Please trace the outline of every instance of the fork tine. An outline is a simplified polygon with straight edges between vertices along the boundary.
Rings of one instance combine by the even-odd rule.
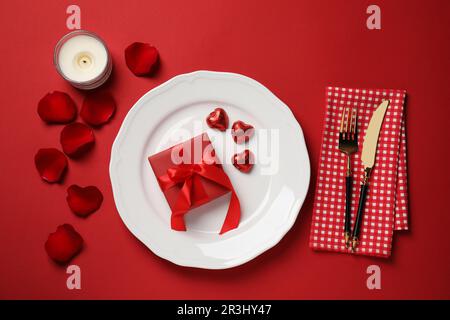
[[[352,137],[353,140],[355,137],[357,121],[357,110],[356,108],[352,108],[351,125],[350,129]]]
[[[340,133],[343,133],[344,131],[344,120],[345,112],[346,108],[344,107],[343,107],[341,120],[340,125]]]
[[[351,133],[355,132],[353,131],[354,127],[354,108],[351,109],[350,124],[350,128],[349,132]]]
[[[345,130],[346,134],[346,138],[349,139],[350,139],[351,120],[351,109],[349,108],[345,109],[347,110],[346,124],[346,128]]]

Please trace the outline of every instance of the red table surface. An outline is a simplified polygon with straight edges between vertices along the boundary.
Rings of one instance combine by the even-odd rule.
[[[1,164],[0,205],[0,298],[16,298],[107,299],[111,298],[176,299],[313,299],[450,298],[450,213],[448,209],[450,186],[448,141],[449,137],[450,1],[376,1],[382,12],[382,30],[371,31],[366,28],[366,9],[373,1],[231,1],[196,0],[192,1],[75,1],[81,8],[83,28],[97,32],[107,43],[114,59],[114,76],[108,85],[118,103],[117,113],[111,123],[95,131],[97,141],[94,150],[82,159],[70,162],[69,171],[63,185],[49,185],[40,180],[32,159],[40,147],[59,147],[60,126],[46,126],[36,113],[38,100],[51,90],[66,90],[81,105],[84,93],[74,89],[57,74],[52,64],[53,45],[66,31],[66,8],[72,1],[23,1],[0,1],[1,38],[0,109]],[[128,110],[147,91],[176,75],[200,69],[236,72],[252,77],[267,86],[290,107],[303,128],[310,156],[312,173],[309,194],[294,226],[278,245],[247,264],[230,270],[214,271],[178,267],[155,256],[127,230],[115,209],[108,172],[111,145]],[[407,89],[407,123],[411,230],[395,234],[393,256],[388,260],[339,254],[314,252],[308,246],[308,241],[324,111],[325,89],[329,85],[355,87],[398,88]],[[81,267],[82,290],[67,290],[65,269],[52,262],[44,250],[44,241],[61,223],[72,223],[87,241],[84,250],[71,262]],[[162,58],[161,70],[154,78],[136,78],[124,64],[124,47],[135,41],[149,42],[158,47]],[[80,219],[70,212],[65,199],[67,186],[73,184],[98,186],[104,192],[104,202],[100,210],[87,219]],[[381,290],[367,290],[367,266],[375,264],[381,267]]]

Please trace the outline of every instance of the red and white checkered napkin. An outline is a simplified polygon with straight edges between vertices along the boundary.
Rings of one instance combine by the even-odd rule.
[[[326,91],[326,109],[320,158],[319,162],[310,239],[310,247],[316,250],[334,251],[347,253],[352,252],[345,247],[344,236],[345,194],[345,180],[346,160],[345,155],[338,150],[339,129],[343,107],[357,107],[358,117],[358,152],[352,156],[353,180],[353,189],[351,211],[352,218],[351,223],[353,227],[358,205],[361,180],[363,173],[363,166],[360,159],[364,138],[368,124],[374,111],[384,99],[390,99],[391,103],[387,110],[379,137],[375,166],[372,172],[370,180],[369,191],[366,202],[359,246],[354,254],[389,257],[391,253],[393,234],[394,230],[408,230],[408,204],[405,125],[404,116],[404,103],[406,94],[405,90],[375,89],[356,89],[328,87]]]

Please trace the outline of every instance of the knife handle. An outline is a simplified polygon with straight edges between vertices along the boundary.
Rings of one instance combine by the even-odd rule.
[[[365,174],[362,185],[361,185],[359,202],[358,207],[358,209],[352,236],[352,251],[354,251],[359,242],[359,238],[360,234],[362,221],[363,217],[365,203],[367,196],[367,194],[369,189],[369,185],[370,169],[366,169]]]
[[[352,181],[353,179],[351,175],[347,176],[346,177],[346,199],[345,216],[344,229],[346,246],[348,247],[351,233],[351,208],[352,188]]]

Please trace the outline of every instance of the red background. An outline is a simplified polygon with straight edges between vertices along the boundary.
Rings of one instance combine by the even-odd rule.
[[[82,28],[97,32],[108,44],[114,59],[114,76],[108,85],[117,100],[118,110],[112,122],[96,132],[97,143],[93,151],[82,160],[72,161],[63,185],[49,185],[40,180],[33,162],[34,155],[40,147],[59,147],[60,126],[47,126],[39,118],[36,111],[39,99],[52,89],[66,91],[81,105],[83,93],[74,89],[59,77],[52,65],[53,44],[66,32],[66,8],[72,1],[23,1],[0,1],[1,36],[0,109],[1,169],[0,200],[0,298],[150,298],[284,298],[288,299],[343,298],[450,298],[449,177],[449,125],[450,1],[276,1],[272,4],[262,1],[199,1],[76,1],[82,12]],[[312,175],[309,195],[293,228],[277,246],[251,262],[232,270],[208,271],[178,267],[155,256],[126,229],[115,209],[108,172],[111,145],[126,113],[141,95],[173,76],[199,69],[238,72],[260,81],[290,106],[304,130],[311,159]],[[411,230],[395,235],[393,256],[387,260],[330,253],[317,253],[308,248],[308,239],[324,109],[324,92],[327,85],[408,89],[407,120]],[[46,255],[43,246],[48,234],[65,222],[73,224],[86,240],[86,248],[72,261],[82,269],[82,290],[67,290],[65,268],[57,266]],[[155,78],[137,78],[124,66],[123,49],[133,41],[151,42],[160,50],[163,65]],[[80,219],[70,212],[65,200],[66,188],[73,183],[99,186],[105,198],[102,208],[88,219]],[[374,2],[382,8],[382,31],[371,31],[366,28],[366,7]],[[373,264],[380,265],[382,273],[382,290],[366,289],[366,268]]]

